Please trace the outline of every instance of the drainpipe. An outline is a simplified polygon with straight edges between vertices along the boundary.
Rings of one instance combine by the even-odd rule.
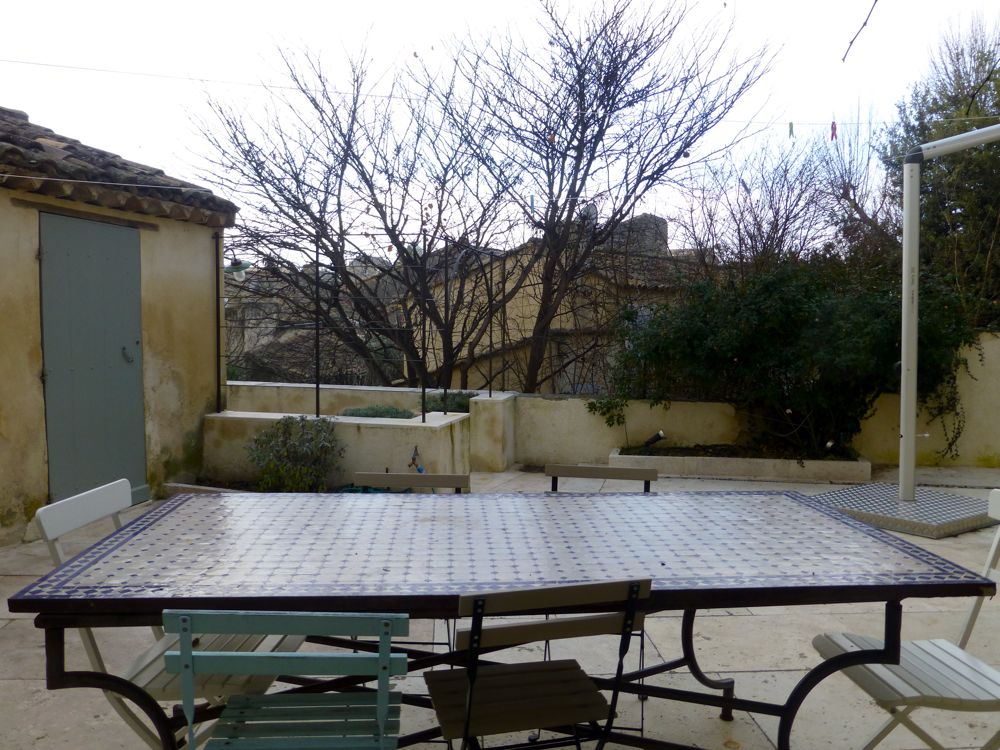
[[[221,270],[222,258],[221,235],[217,230],[213,235],[215,254],[215,340],[216,351],[215,366],[216,394],[216,413],[222,412],[222,360],[223,354],[222,350],[221,319],[222,297],[224,290],[221,286]]]
[[[918,297],[919,263],[919,208],[920,169],[924,160],[937,157],[1000,140],[1000,124],[916,146],[909,151],[904,160],[903,187],[903,214],[902,304],[900,414],[899,493],[900,501],[914,501],[915,497],[916,435]]]

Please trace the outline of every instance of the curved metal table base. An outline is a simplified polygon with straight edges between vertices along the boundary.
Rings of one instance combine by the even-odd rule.
[[[180,726],[173,723],[158,702],[142,689],[125,679],[111,674],[92,671],[67,671],[65,667],[65,629],[56,627],[47,627],[45,631],[46,673],[46,687],[52,690],[74,688],[94,688],[114,693],[130,701],[150,720],[164,750],[175,750],[179,747],[175,732]]]
[[[795,686],[783,704],[778,704],[737,698],[732,694],[732,679],[714,680],[704,675],[693,659],[687,656],[628,675],[631,682],[621,687],[622,692],[702,705],[717,706],[723,710],[720,718],[731,719],[733,710],[777,716],[779,720],[777,743],[778,750],[790,750],[790,740],[793,723],[802,704],[810,692],[827,677],[849,667],[867,663],[899,663],[902,608],[901,603],[893,601],[885,604],[884,649],[859,651],[839,655],[822,662],[808,672]],[[692,691],[638,683],[636,679],[675,669],[681,666],[688,666],[699,681],[715,689],[721,689],[725,692],[720,696]],[[660,750],[699,750],[696,747],[614,732],[608,741],[630,746]],[[694,611],[685,611],[685,621],[681,626],[693,625]],[[692,630],[684,633],[686,655],[689,647]],[[605,680],[594,680],[600,684]]]

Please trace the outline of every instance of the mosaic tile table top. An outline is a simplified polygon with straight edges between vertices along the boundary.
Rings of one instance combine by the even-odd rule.
[[[653,605],[656,609],[881,600],[911,596],[970,595],[989,590],[993,584],[974,573],[794,492],[680,492],[661,494],[511,494],[181,495],[140,517],[10,599],[11,611],[80,614],[158,612],[165,606],[239,607],[343,610],[394,609],[432,617],[453,615],[456,595],[470,591],[649,576],[654,579]]]

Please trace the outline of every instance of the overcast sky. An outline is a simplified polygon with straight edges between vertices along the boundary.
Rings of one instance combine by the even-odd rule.
[[[282,83],[278,48],[307,48],[322,54],[329,67],[365,42],[376,70],[388,71],[415,53],[426,56],[442,54],[442,40],[470,29],[477,34],[497,33],[511,25],[529,28],[538,8],[535,0],[451,0],[342,2],[181,0],[164,3],[51,1],[43,4],[16,3],[4,8],[5,30],[0,52],[0,106],[27,111],[32,121],[83,142],[159,168],[176,177],[198,181],[199,152],[205,152],[192,121],[205,115],[208,95],[254,109],[264,92],[259,83]],[[927,70],[929,56],[947,28],[965,28],[977,12],[991,25],[1000,17],[998,0],[880,0],[844,63],[840,60],[871,8],[872,0],[707,0],[691,3],[695,16],[735,25],[737,43],[746,53],[766,43],[777,53],[774,70],[727,126],[735,129],[751,118],[772,137],[787,137],[788,123],[793,121],[797,137],[829,132],[831,120],[846,123],[871,112],[878,121],[892,118],[895,104]]]

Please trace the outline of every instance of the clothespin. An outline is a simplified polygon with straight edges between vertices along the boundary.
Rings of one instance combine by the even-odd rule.
[[[794,138],[794,123],[790,121],[788,124],[788,134],[789,138]]]
[[[837,125],[835,120],[831,122],[831,141],[836,140],[837,138]]]

